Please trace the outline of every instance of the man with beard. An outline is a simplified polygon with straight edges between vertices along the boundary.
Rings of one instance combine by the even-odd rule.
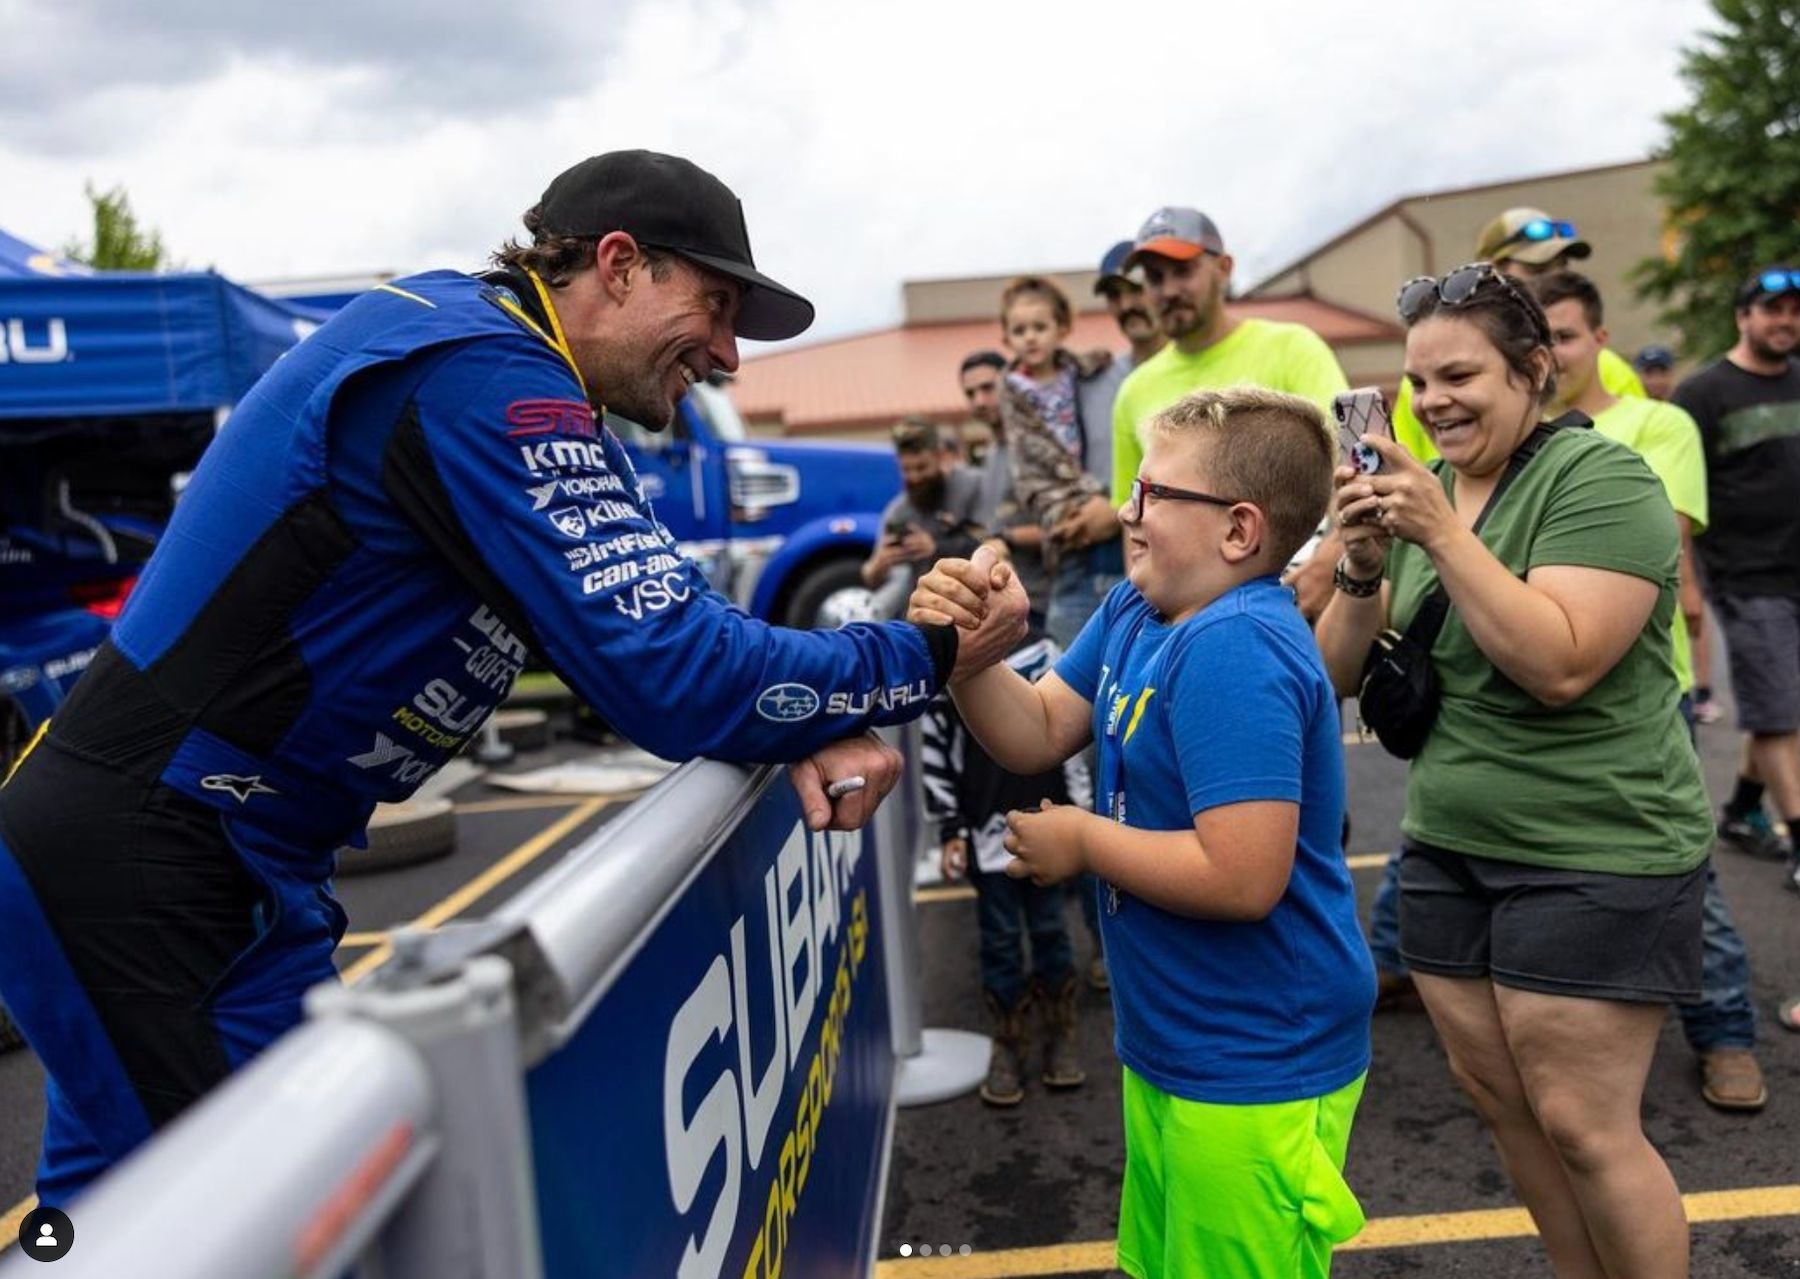
[[[1332,350],[1317,334],[1302,325],[1234,316],[1226,302],[1233,262],[1212,219],[1195,208],[1166,207],[1153,213],[1140,229],[1126,264],[1140,266],[1169,344],[1132,371],[1118,393],[1114,409],[1112,499],[1115,507],[1125,504],[1145,451],[1140,431],[1157,413],[1193,391],[1247,384],[1299,395],[1320,405],[1329,417],[1331,400],[1349,386]],[[1310,559],[1290,571],[1289,578],[1305,616],[1315,619],[1330,597],[1332,572],[1341,547],[1335,534],[1324,538]]]
[[[800,633],[767,626],[712,591],[657,518],[599,404],[650,428],[666,428],[689,385],[738,366],[737,338],[785,339],[811,324],[812,304],[755,269],[739,200],[719,179],[679,157],[632,150],[589,158],[556,177],[524,218],[529,242],[503,245],[486,276],[432,270],[362,294],[279,361],[244,398],[204,458],[107,643],[0,790],[0,994],[49,1076],[38,1198],[57,1209],[301,1019],[305,990],[335,977],[332,954],[349,921],[329,890],[338,847],[360,841],[376,803],[403,800],[474,735],[533,652],[629,740],[665,757],[799,762],[790,773],[809,827],[858,825],[898,778],[899,756],[863,730],[916,717],[954,670],[980,670],[1016,647],[1024,607],[975,632],[897,622]],[[825,785],[855,775],[867,786],[832,802]]]
[[[912,416],[897,424],[892,432],[904,488],[882,511],[880,538],[861,570],[863,583],[876,593],[875,615],[890,618],[900,614],[920,572],[940,557],[968,557],[986,534],[981,519],[982,473],[968,467],[945,467],[939,431],[931,420]],[[895,576],[893,569],[906,565],[906,572]]]
[[[1697,542],[1707,592],[1723,629],[1740,727],[1748,736],[1744,769],[1720,817],[1719,834],[1730,846],[1759,855],[1788,858],[1793,877],[1793,836],[1800,831],[1800,505],[1800,361],[1794,356],[1800,332],[1800,268],[1776,267],[1755,272],[1738,290],[1736,312],[1739,340],[1724,357],[1681,382],[1672,400],[1698,422],[1704,447],[1712,525]],[[1786,841],[1772,835],[1761,806],[1765,785],[1790,832]]]

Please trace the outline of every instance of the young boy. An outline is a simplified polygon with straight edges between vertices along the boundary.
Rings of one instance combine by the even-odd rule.
[[[1316,407],[1294,396],[1249,387],[1191,395],[1154,418],[1132,498],[1122,507],[1127,574],[1052,673],[1033,685],[999,664],[956,683],[953,696],[970,729],[1005,768],[1039,772],[1097,739],[1096,814],[1054,805],[1009,815],[1010,873],[1048,884],[1090,870],[1103,881],[1103,921],[1123,1064],[1126,1159],[1117,1264],[1133,1276],[1311,1279],[1328,1274],[1332,1247],[1361,1229],[1363,1213],[1341,1176],[1349,1129],[1366,1075],[1374,980],[1339,842],[1345,791],[1336,700],[1310,632],[1277,575],[1325,512],[1336,451]],[[991,580],[973,565],[942,565],[914,594],[914,616],[978,624]]]
[[[989,1068],[978,1094],[989,1106],[1010,1107],[1022,1102],[1032,1011],[1041,1018],[1043,1043],[1042,1082],[1051,1089],[1072,1089],[1086,1082],[1077,1047],[1078,986],[1071,941],[1064,917],[1065,890],[1060,886],[1041,886],[1003,873],[1010,857],[1003,846],[1009,809],[1036,808],[1041,803],[1091,805],[1089,774],[1080,754],[1037,776],[1017,776],[999,767],[971,737],[949,698],[939,695],[922,718],[921,772],[927,818],[937,824],[944,879],[968,877],[976,892],[982,989],[993,1027]],[[1006,665],[1029,681],[1051,671],[1062,651],[1048,637],[1033,637],[1007,657]],[[1029,967],[1024,949],[1027,933],[1030,941]]]

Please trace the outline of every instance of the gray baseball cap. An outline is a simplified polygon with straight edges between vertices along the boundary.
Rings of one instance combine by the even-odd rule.
[[[1193,208],[1171,206],[1157,209],[1140,227],[1126,265],[1135,265],[1145,253],[1177,260],[1191,260],[1206,252],[1223,255],[1225,250],[1222,238],[1215,224],[1205,213]]]

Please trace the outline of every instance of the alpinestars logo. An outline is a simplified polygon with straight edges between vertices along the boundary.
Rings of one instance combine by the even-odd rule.
[[[245,776],[217,774],[203,777],[199,783],[204,790],[229,794],[241,804],[247,802],[252,796],[262,794],[279,794],[274,788],[267,785],[260,775]]]

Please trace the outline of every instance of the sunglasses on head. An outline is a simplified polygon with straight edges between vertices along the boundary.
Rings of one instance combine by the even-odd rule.
[[[1500,292],[1527,313],[1543,345],[1551,345],[1550,333],[1541,313],[1513,281],[1487,261],[1462,266],[1441,277],[1423,276],[1402,283],[1397,295],[1396,306],[1400,319],[1409,327],[1420,318],[1434,299],[1444,307],[1454,308],[1468,304],[1485,292]]]
[[[1758,294],[1770,296],[1790,291],[1800,291],[1800,270],[1785,268],[1778,268],[1763,272],[1756,280]]]
[[[1520,242],[1539,243],[1558,238],[1574,240],[1577,236],[1577,230],[1573,222],[1544,218],[1536,218],[1525,223],[1502,241],[1500,247]]]

